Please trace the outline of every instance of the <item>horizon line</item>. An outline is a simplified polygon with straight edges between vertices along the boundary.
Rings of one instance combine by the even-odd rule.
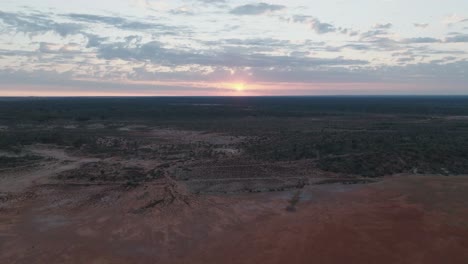
[[[374,94],[368,94],[370,95],[362,94],[351,95],[347,94],[337,94],[335,95],[241,95],[237,96],[223,95],[111,95],[92,95],[88,96],[84,95],[63,95],[31,96],[22,95],[14,96],[0,96],[0,98],[8,99],[9,98],[204,98],[208,97],[213,98],[242,98],[269,97],[468,97],[468,94],[380,94],[382,95]]]

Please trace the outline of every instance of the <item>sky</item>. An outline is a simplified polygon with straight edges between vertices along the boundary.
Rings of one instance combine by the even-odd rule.
[[[86,0],[74,1],[52,0],[0,0],[0,96],[196,96],[317,95],[468,95],[468,0],[291,0],[287,1],[223,0]]]

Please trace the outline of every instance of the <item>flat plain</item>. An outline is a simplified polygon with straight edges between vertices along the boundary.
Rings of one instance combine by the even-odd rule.
[[[468,263],[468,126],[468,97],[163,97],[159,98],[2,98],[0,105],[0,263]]]

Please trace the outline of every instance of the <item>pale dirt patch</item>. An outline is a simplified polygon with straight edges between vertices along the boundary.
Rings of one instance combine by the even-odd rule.
[[[49,178],[53,177],[60,173],[65,171],[79,168],[81,165],[92,162],[98,161],[100,159],[71,156],[63,149],[57,147],[45,145],[36,145],[25,148],[25,152],[40,156],[44,158],[44,161],[40,162],[36,165],[32,167],[20,168],[16,168],[0,171],[0,192],[20,192],[35,184],[44,183],[48,182]]]
[[[104,129],[106,126],[105,125],[100,123],[95,123],[97,124],[91,124],[86,126],[87,129]]]
[[[7,151],[4,151],[0,150],[0,156],[3,157],[22,157],[26,155],[23,153],[15,153]]]
[[[132,125],[130,126],[126,126],[118,128],[119,131],[132,131],[144,129],[148,128],[148,126],[144,125]]]
[[[468,116],[448,116],[444,118],[447,120],[453,120],[457,121],[455,120],[464,121],[468,121]]]
[[[223,145],[236,144],[241,142],[245,140],[245,137],[240,137],[225,135],[217,133],[210,133],[199,131],[180,130],[170,129],[158,129],[151,130],[152,135],[163,139],[172,140],[188,143],[199,142],[203,142],[215,145]]]
[[[213,151],[224,154],[228,156],[239,156],[241,153],[242,152],[238,149],[234,148],[217,148]]]

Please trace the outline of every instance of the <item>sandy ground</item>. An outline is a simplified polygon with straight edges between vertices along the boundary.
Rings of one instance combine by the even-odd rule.
[[[25,149],[25,152],[31,154],[41,156],[43,157],[45,161],[40,163],[39,166],[32,166],[29,168],[22,169],[14,168],[0,171],[0,193],[3,192],[7,193],[11,192],[15,193],[24,191],[29,187],[36,184],[45,183],[52,177],[62,172],[78,168],[84,164],[98,161],[98,159],[81,157],[70,156],[64,149],[43,145],[35,145]]]
[[[244,137],[236,137],[214,133],[203,132],[199,131],[182,130],[166,129],[157,128],[152,130],[150,134],[155,137],[163,139],[189,143],[198,142],[204,142],[209,143],[215,145],[222,145],[238,143],[244,140]]]
[[[285,210],[295,191],[254,194],[212,195],[193,195],[177,190],[174,198],[155,204],[161,193],[174,192],[165,180],[129,189],[118,186],[84,186],[38,185],[30,188],[20,196],[14,197],[1,204],[0,225],[0,263],[362,263],[468,263],[468,177],[416,176],[397,176],[367,185],[343,185],[339,184],[308,186],[303,189],[295,211]]]

